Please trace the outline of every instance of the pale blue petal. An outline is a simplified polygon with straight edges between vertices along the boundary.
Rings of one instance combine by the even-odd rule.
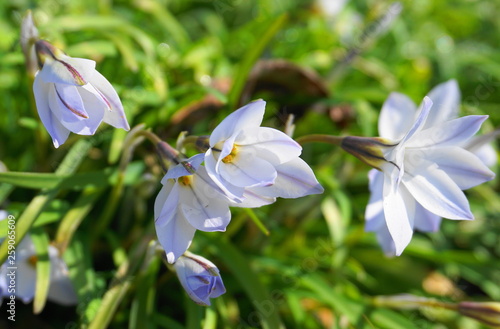
[[[438,124],[457,118],[459,110],[461,96],[458,84],[455,80],[451,80],[438,85],[429,92],[427,96],[432,100],[433,106],[423,129],[426,129]]]
[[[166,226],[155,226],[158,240],[166,252],[167,261],[172,264],[188,249],[194,236],[196,229],[184,218],[180,212],[176,212],[174,218],[168,222]]]
[[[417,153],[413,158],[421,157],[430,162],[436,163],[441,170],[442,170],[463,190],[473,187],[493,179],[496,175],[476,156],[468,151],[456,146],[449,146],[447,147],[436,147],[425,149],[407,150],[407,157],[410,158],[412,153]]]
[[[441,217],[429,211],[423,207],[418,203],[416,203],[414,229],[424,232],[435,232],[439,230],[440,225],[441,221]]]
[[[44,83],[38,75],[35,78],[33,88],[37,110],[41,120],[47,130],[53,141],[54,146],[57,148],[64,143],[67,139],[69,135],[70,131],[62,125],[52,112],[49,105],[49,94],[51,89],[55,90],[54,84],[50,83]]]
[[[260,156],[260,154],[263,150],[267,154],[271,154],[266,160],[270,161],[272,164],[277,165],[291,160],[299,156],[302,150],[301,146],[287,135],[280,131],[272,128],[264,127],[257,127],[253,128],[249,128],[242,131],[237,136],[234,143],[240,147],[242,152],[247,148],[243,146],[251,146],[253,150],[257,152],[254,156]]]
[[[414,210],[410,207],[415,205],[415,202],[411,203],[411,197],[409,201],[403,193],[401,185],[395,187],[396,182],[392,175],[385,174],[384,176],[383,197],[383,204],[387,227],[394,242],[395,246],[395,254],[399,256],[410,242],[413,234]]]
[[[162,188],[159,193],[155,201],[155,225],[158,227],[162,227],[168,224],[172,220],[174,219],[178,211],[180,188],[178,183],[167,182]]]
[[[204,167],[201,167],[193,178],[191,186],[180,186],[180,194],[179,199],[180,207],[185,217],[192,226],[199,230],[208,232],[217,231],[224,231],[229,223],[231,218],[231,214],[229,209],[228,202],[220,193],[214,190],[212,186],[208,185],[205,181],[209,179]]]
[[[312,194],[321,194],[324,190],[315,177],[314,173],[306,162],[297,157],[297,158],[277,166],[276,165],[277,176],[273,185],[265,187],[261,187],[253,188],[252,191],[263,196],[289,198],[297,198]]]
[[[45,82],[67,84],[76,86],[80,86],[90,81],[95,73],[96,62],[92,60],[79,58],[74,58],[64,55],[58,61],[49,59],[45,61],[43,67],[39,73],[41,79]]]
[[[246,128],[258,127],[261,123],[264,115],[266,103],[262,100],[257,100],[246,105],[227,116],[213,131],[210,137],[210,146],[214,146],[219,142],[224,141],[242,130]]]
[[[473,215],[470,211],[469,204],[467,199],[459,187],[443,170],[438,168],[437,164],[428,162],[427,165],[422,164],[414,168],[409,172],[405,173],[403,179],[403,183],[412,195],[424,208],[441,217],[452,219],[473,219]]]
[[[414,148],[419,147],[458,145],[465,144],[471,137],[475,135],[483,123],[489,116],[485,116],[472,115],[448,121],[425,130],[421,131],[417,134],[405,146]]]
[[[91,80],[90,84],[97,89],[103,99],[103,101],[107,103],[110,108],[104,112],[104,117],[103,121],[117,128],[122,128],[128,131],[130,128],[120,99],[117,93],[111,84],[103,75],[96,71]]]
[[[242,187],[267,186],[273,184],[277,176],[276,168],[268,162],[252,155],[248,153],[243,152],[238,153],[234,160],[228,163],[221,163],[219,170],[221,177],[226,181],[238,187]],[[250,146],[245,147],[249,148]]]
[[[402,139],[406,132],[410,130],[412,126],[417,113],[417,108],[414,102],[404,94],[392,92],[384,103],[379,117],[378,126],[379,135],[384,138],[396,141]]]

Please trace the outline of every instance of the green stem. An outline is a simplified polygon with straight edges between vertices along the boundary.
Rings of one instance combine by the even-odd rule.
[[[313,134],[311,135],[307,135],[296,138],[296,142],[302,145],[306,143],[316,142],[327,143],[339,146],[341,146],[342,140],[343,142],[344,137],[330,135],[320,134]]]
[[[155,134],[149,131],[145,130],[140,130],[135,133],[136,136],[143,136],[150,140],[154,145],[155,145],[162,142],[162,140]]]
[[[98,312],[89,325],[87,329],[103,329],[107,328],[120,304],[128,291],[132,288],[132,282],[144,261],[144,257],[147,250],[149,241],[144,239],[131,248],[130,256],[119,267],[109,290],[105,293]]]
[[[256,225],[262,232],[264,234],[267,236],[271,235],[269,231],[251,208],[243,208],[248,215]]]

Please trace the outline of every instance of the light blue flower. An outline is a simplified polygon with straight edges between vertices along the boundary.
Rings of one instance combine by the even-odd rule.
[[[218,269],[213,263],[203,257],[187,252],[174,263],[174,265],[179,281],[191,299],[196,303],[205,306],[210,306],[210,298],[214,298],[218,297],[226,292],[223,282]]]

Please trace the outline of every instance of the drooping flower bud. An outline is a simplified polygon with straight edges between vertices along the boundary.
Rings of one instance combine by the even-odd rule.
[[[199,305],[208,306],[210,305],[210,298],[215,298],[225,293],[226,290],[222,281],[218,268],[211,262],[203,257],[187,252],[185,254],[178,258],[174,265],[178,277],[181,284],[191,299]]]

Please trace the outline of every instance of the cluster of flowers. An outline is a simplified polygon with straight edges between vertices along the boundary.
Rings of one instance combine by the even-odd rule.
[[[418,108],[407,96],[396,93],[391,94],[383,106],[379,123],[380,138],[350,137],[340,138],[342,148],[375,168],[369,173],[371,197],[366,212],[366,230],[376,232],[379,242],[387,255],[400,255],[410,241],[414,230],[437,231],[442,218],[473,220],[467,199],[462,191],[492,179],[495,174],[487,167],[496,161],[495,153],[488,144],[494,135],[478,138],[474,136],[488,116],[469,116],[457,119],[460,95],[457,83],[451,80],[433,89]],[[219,272],[214,263],[187,251],[197,230],[209,232],[225,231],[231,217],[230,207],[258,207],[275,202],[277,197],[295,198],[324,192],[310,167],[299,157],[302,147],[285,133],[272,128],[261,127],[265,109],[265,101],[257,100],[237,110],[224,119],[205,140],[205,152],[184,159],[173,153],[168,157],[175,163],[161,180],[162,186],[154,205],[155,225],[158,239],[165,251],[167,261],[174,265],[181,283],[193,300],[201,305],[209,305],[211,299],[225,292]],[[70,57],[46,41],[41,40],[30,16],[23,23],[21,38],[29,69],[37,62],[33,89],[40,118],[51,136],[55,147],[64,143],[70,132],[83,135],[93,135],[102,121],[118,128],[130,129],[119,97],[109,82],[95,70],[95,61]]]
[[[322,193],[323,189],[316,179],[312,170],[299,156],[301,152],[301,146],[284,133],[272,128],[260,127],[264,115],[265,101],[259,100],[247,105],[232,113],[219,124],[208,139],[208,148],[205,153],[201,153],[184,160],[180,160],[177,165],[169,169],[161,182],[163,186],[155,201],[155,225],[158,238],[166,253],[167,261],[181,267],[190,263],[194,266],[198,266],[199,262],[193,261],[194,257],[189,257],[178,265],[180,256],[184,254],[190,245],[196,230],[209,232],[218,231],[225,231],[231,217],[230,206],[252,208],[270,204],[276,201],[276,197],[289,198],[298,198],[306,195]],[[214,283],[218,281],[218,276],[209,275],[211,285],[215,288],[222,287]],[[196,279],[199,285],[206,281],[204,277]],[[218,296],[221,292],[216,289],[213,293]],[[206,297],[203,305],[210,305]]]

